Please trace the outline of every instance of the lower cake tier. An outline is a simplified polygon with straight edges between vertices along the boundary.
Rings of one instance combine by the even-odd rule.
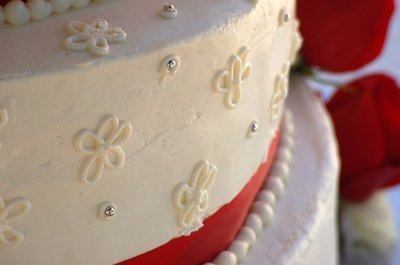
[[[262,165],[235,199],[204,221],[204,227],[189,236],[175,239],[162,246],[121,263],[119,265],[145,265],[149,264],[172,265],[194,265],[206,263],[205,265],[255,265],[266,264],[303,265],[324,264],[333,265],[337,264],[336,211],[336,199],[338,167],[337,151],[331,124],[321,104],[301,79],[295,79],[288,103],[287,110],[281,130],[281,136],[274,141],[270,149],[270,159]]]
[[[304,80],[298,77],[291,80],[291,91],[286,106],[292,111],[294,123],[296,129],[294,133],[295,145],[293,155],[293,163],[286,190],[276,207],[274,221],[258,235],[258,240],[246,256],[242,265],[338,265],[337,216],[337,180],[339,169],[338,151],[331,121],[320,101],[308,88]]]

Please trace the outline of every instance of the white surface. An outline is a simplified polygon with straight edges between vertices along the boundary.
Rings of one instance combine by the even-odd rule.
[[[287,183],[287,190],[277,205],[275,218],[272,223],[259,237],[257,242],[244,261],[242,265],[318,265],[322,264],[329,265],[337,265],[336,199],[338,166],[337,151],[330,122],[327,118],[327,114],[318,100],[310,91],[306,89],[303,81],[296,80],[292,86],[288,100],[288,107],[292,111],[296,129],[294,136],[296,143],[294,150],[293,167]]]
[[[188,182],[197,163],[204,158],[219,169],[209,193],[209,204],[204,217],[211,214],[233,199],[248,181],[264,159],[279,118],[282,105],[278,104],[277,118],[271,122],[269,109],[279,100],[273,100],[277,78],[296,48],[295,19],[280,25],[280,10],[285,7],[293,13],[294,1],[264,1],[255,5],[249,1],[214,1],[198,2],[180,0],[174,1],[180,11],[178,17],[167,21],[159,17],[158,12],[164,2],[120,0],[69,12],[44,21],[16,27],[0,26],[0,38],[7,49],[0,50],[0,69],[0,107],[5,108],[9,117],[8,123],[0,128],[0,196],[6,201],[19,197],[25,197],[33,205],[29,215],[12,221],[12,226],[24,233],[25,239],[18,245],[0,246],[1,262],[9,264],[108,264],[127,259],[161,245],[178,236],[182,228],[177,221],[179,214],[172,201],[173,190],[179,183]],[[65,51],[61,43],[67,35],[64,28],[71,19],[88,22],[97,16],[105,17],[113,27],[121,26],[129,34],[126,42],[111,46],[110,56],[103,60],[86,52]],[[233,110],[224,105],[224,93],[216,93],[212,86],[217,71],[226,69],[229,61],[242,47],[249,47],[248,63],[253,67],[246,83],[234,78],[242,88],[241,99]],[[87,160],[110,151],[111,146],[118,157],[113,165],[107,164],[98,181],[89,185],[80,181],[80,175]],[[180,67],[174,75],[161,82],[160,63],[170,54],[180,57]],[[86,148],[74,148],[74,142],[83,130],[85,135],[107,143],[92,147],[92,153],[83,152]],[[106,221],[98,218],[98,208],[106,201],[110,201],[118,208],[114,217]],[[132,126],[132,137],[111,137],[127,122]],[[101,125],[108,113],[114,114],[112,130],[100,130]],[[259,129],[253,137],[247,138],[249,125],[255,120],[259,121]],[[203,16],[212,11],[215,17]],[[282,100],[286,91],[279,91]],[[141,25],[152,26],[153,31]]]

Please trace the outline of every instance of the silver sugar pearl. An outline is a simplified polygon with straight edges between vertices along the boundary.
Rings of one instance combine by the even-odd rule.
[[[259,122],[255,120],[253,121],[252,122],[249,127],[248,134],[249,139],[250,137],[254,136],[254,135],[259,129]]]
[[[172,54],[165,57],[164,58],[161,63],[160,68],[160,73],[164,75],[174,76],[178,70],[180,66],[180,58],[177,56]]]
[[[171,59],[167,61],[166,66],[169,71],[170,71],[174,70],[177,66],[177,61],[175,59]]]
[[[171,12],[169,13],[175,12],[175,8],[174,5],[170,4],[165,4],[163,8],[164,11],[167,12]]]
[[[287,13],[286,12],[283,16],[283,21],[285,22],[289,22],[290,20],[290,15]]]
[[[165,4],[162,9],[161,12],[161,16],[166,19],[171,19],[176,17],[177,15],[177,11],[176,7],[172,4]]]
[[[251,132],[253,132],[253,133],[257,131],[258,131],[259,127],[259,126],[258,122],[253,122],[251,125]]]
[[[106,207],[106,208],[104,212],[104,215],[108,217],[113,217],[115,215],[116,211],[114,207],[113,206],[110,206]]]
[[[287,9],[285,8],[283,8],[280,13],[280,25],[283,25],[289,22],[291,18],[291,17]]]
[[[98,218],[102,220],[108,220],[112,218],[116,215],[117,207],[115,203],[109,201],[105,201],[98,206]]]

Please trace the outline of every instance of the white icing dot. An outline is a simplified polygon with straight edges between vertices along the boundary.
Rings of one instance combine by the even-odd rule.
[[[263,224],[261,219],[257,214],[251,213],[247,216],[245,223],[245,226],[247,226],[254,230],[254,231],[257,235],[262,229]]]
[[[67,11],[67,10],[71,8],[72,4],[72,0],[50,0],[48,1],[52,4],[54,12],[58,13],[62,13]]]
[[[250,245],[249,242],[234,240],[229,247],[228,250],[234,253],[235,253],[236,256],[238,261],[239,261],[243,260],[247,253]]]
[[[267,188],[268,189],[272,191],[278,199],[282,194],[284,189],[284,184],[281,178],[280,178],[276,176],[273,176],[269,177],[266,184]]]
[[[244,227],[241,228],[236,238],[238,240],[248,242],[250,245],[251,247],[256,241],[257,237],[255,231],[249,227],[244,226]]]
[[[7,3],[4,8],[5,16],[8,23],[15,25],[20,25],[26,23],[30,20],[31,16],[31,15],[28,9],[25,4],[25,3],[20,0],[14,0],[12,1]]]
[[[294,132],[294,125],[293,123],[289,118],[288,122],[285,123],[284,127],[284,131],[289,134],[292,135]]]
[[[280,161],[286,161],[284,162],[289,163],[291,162],[293,157],[291,151],[290,153],[289,149],[282,147],[281,146],[278,150],[277,155],[277,159]]]
[[[44,0],[29,0],[27,3],[27,5],[31,13],[32,19],[35,20],[42,20],[46,18],[53,12],[53,8],[51,4],[48,2]]]
[[[282,142],[285,147],[292,149],[294,146],[295,142],[293,138],[294,137],[288,136],[290,135],[286,135],[286,137],[283,137]]]
[[[220,253],[213,262],[217,265],[233,265],[237,264],[237,258],[235,254],[230,251],[224,251]]]
[[[288,164],[284,162],[278,161],[273,164],[270,175],[282,177],[281,178],[284,180],[286,180],[289,175],[290,170]]]
[[[71,5],[75,8],[81,8],[87,6],[89,4],[90,0],[72,0],[72,1]]]
[[[275,194],[268,190],[261,190],[258,194],[256,199],[257,201],[261,201],[268,204],[269,205],[273,208],[276,204],[276,199]]]
[[[293,115],[291,111],[290,110],[286,110],[284,114],[284,119],[288,121],[283,124],[286,125],[288,123],[292,123],[293,121]]]
[[[257,201],[253,203],[251,210],[259,216],[260,216],[264,224],[269,224],[273,218],[274,214],[274,212],[271,206],[263,202],[258,201],[257,203]]]
[[[5,14],[2,6],[0,6],[0,23],[3,23],[5,20]]]

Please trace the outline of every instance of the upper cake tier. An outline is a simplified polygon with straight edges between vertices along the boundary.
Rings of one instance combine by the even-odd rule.
[[[266,1],[232,0],[216,1],[210,0],[198,1],[176,0],[173,6],[164,6],[164,1],[143,1],[119,0],[91,4],[87,7],[52,16],[44,21],[17,26],[6,24],[0,26],[0,120],[0,258],[6,264],[110,264],[130,258],[155,248],[174,238],[189,235],[201,227],[203,220],[231,201],[242,189],[263,162],[278,128],[287,90],[289,68],[300,45],[293,0]]]

